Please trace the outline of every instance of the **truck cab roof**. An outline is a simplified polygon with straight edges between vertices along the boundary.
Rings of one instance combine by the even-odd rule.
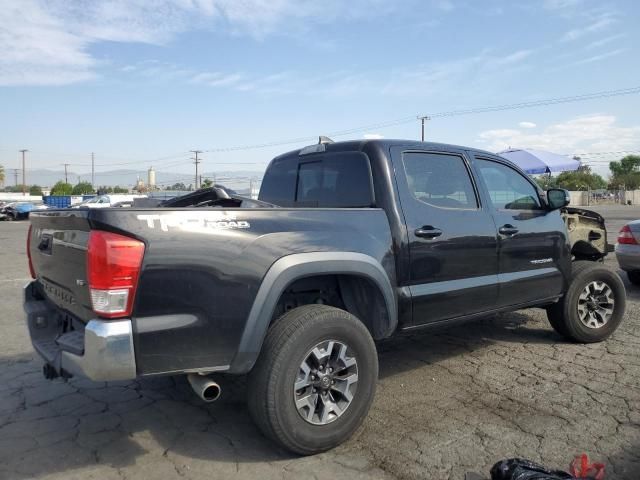
[[[362,151],[371,146],[379,148],[386,149],[396,146],[414,148],[424,150],[446,151],[455,150],[469,151],[489,155],[496,156],[496,154],[488,151],[464,146],[434,142],[424,142],[412,140],[394,139],[365,139],[361,140],[351,140],[328,143],[320,143],[311,145],[284,153],[274,158],[276,160],[287,157],[304,155],[322,152]],[[505,159],[506,162],[513,163]]]

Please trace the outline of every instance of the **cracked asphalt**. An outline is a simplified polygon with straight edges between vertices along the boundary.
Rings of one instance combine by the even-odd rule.
[[[31,349],[22,313],[21,288],[28,280],[24,243],[27,223],[0,223],[0,479],[162,479],[275,478],[356,479],[360,478],[409,479],[463,479],[466,471],[486,474],[495,461],[514,456],[525,457],[552,467],[567,469],[572,457],[583,452],[606,465],[607,479],[639,479],[640,471],[640,289],[626,282],[629,309],[621,327],[609,341],[589,346],[566,343],[550,329],[542,310],[533,309],[504,315],[442,331],[430,331],[390,340],[379,345],[380,377],[375,403],[365,424],[353,439],[329,453],[301,459],[278,449],[264,439],[250,421],[245,406],[245,379],[219,376],[223,392],[220,401],[205,405],[193,394],[183,377],[96,384],[81,380],[47,382],[41,375],[41,362]],[[638,207],[614,207],[598,209],[607,217],[612,241],[624,220],[640,216]],[[617,271],[615,257],[610,254],[605,265]]]

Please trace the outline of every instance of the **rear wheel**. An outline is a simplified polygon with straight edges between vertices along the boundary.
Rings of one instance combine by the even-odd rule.
[[[618,275],[606,268],[592,262],[581,261],[574,263],[571,283],[564,297],[557,303],[547,308],[547,314],[551,325],[560,334],[574,341],[585,343],[598,342],[607,338],[615,331],[621,322],[625,311],[626,299],[626,294],[624,286]]]
[[[347,440],[357,429],[366,417],[374,397],[378,372],[377,354],[373,340],[363,323],[346,311],[324,305],[308,305],[291,310],[275,322],[269,330],[259,358],[248,379],[249,396],[248,401],[249,411],[254,421],[265,435],[292,452],[308,455],[328,450]]]
[[[637,271],[631,271],[627,272],[627,275],[630,282],[635,285],[640,285],[640,271],[636,270]]]
[[[14,221],[15,219],[14,215],[10,213],[8,213],[5,218],[7,222],[8,221]]]

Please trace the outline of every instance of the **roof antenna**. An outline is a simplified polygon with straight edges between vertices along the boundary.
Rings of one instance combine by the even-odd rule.
[[[318,144],[328,144],[335,143],[332,139],[326,136],[319,136],[319,140]]]

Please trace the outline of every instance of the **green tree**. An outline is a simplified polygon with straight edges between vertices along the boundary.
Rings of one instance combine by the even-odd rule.
[[[43,194],[42,189],[40,186],[36,185],[32,185],[29,190],[29,194],[33,196],[42,196]]]
[[[3,183],[5,179],[5,174],[3,165],[0,164],[0,183]]]
[[[620,176],[629,174],[634,173],[638,173],[640,169],[640,155],[627,155],[618,161],[614,161],[610,162],[609,167],[611,172],[613,176]]]
[[[201,188],[208,188],[213,186],[213,180],[206,178],[208,179],[204,179],[201,184]]]
[[[620,160],[610,162],[609,167],[612,174],[610,181],[610,187],[617,189],[621,188],[630,189],[635,189],[640,188],[640,155],[627,155]]]
[[[553,188],[557,186],[557,178],[550,175],[539,175],[541,176],[534,177],[534,179],[538,185],[542,190],[546,190],[550,188]]]
[[[169,189],[170,190],[176,190],[183,191],[188,190],[188,189],[184,183],[180,182],[172,185]]]
[[[82,181],[84,182],[80,182],[73,187],[72,191],[72,195],[82,195],[94,193],[94,191],[93,187],[90,182]]]
[[[129,193],[129,190],[126,188],[115,186],[113,189],[113,193],[118,194],[124,194]]]
[[[558,187],[570,190],[590,190],[605,189],[607,186],[607,182],[599,175],[590,171],[588,168],[576,171],[560,173],[556,178],[556,183]]]
[[[610,178],[609,185],[609,189],[622,189],[631,190],[640,189],[640,173],[635,172],[630,174],[615,175]]]
[[[17,185],[10,186],[6,186],[4,190],[7,192],[21,193],[23,189],[22,183]],[[29,187],[26,187],[25,190],[29,191]]]
[[[61,195],[59,196],[71,195],[73,190],[73,186],[71,184],[63,182],[64,181],[58,181],[53,187],[51,190],[51,195]]]

